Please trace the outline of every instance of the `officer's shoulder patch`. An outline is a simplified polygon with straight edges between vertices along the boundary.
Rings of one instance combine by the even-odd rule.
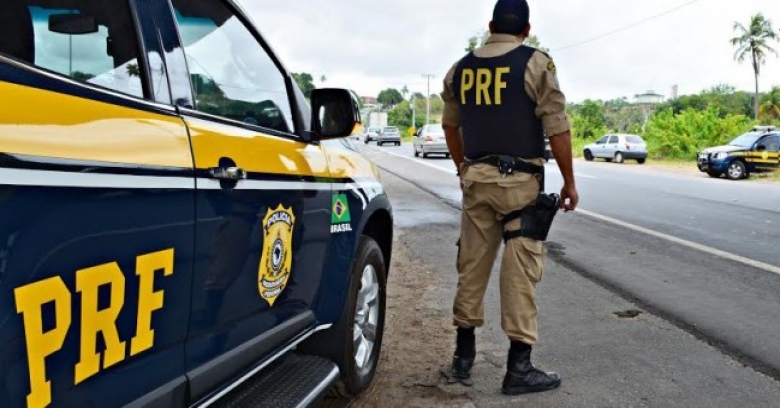
[[[547,65],[547,67],[548,71],[555,72],[556,67],[555,66],[554,62],[551,60],[550,60]]]

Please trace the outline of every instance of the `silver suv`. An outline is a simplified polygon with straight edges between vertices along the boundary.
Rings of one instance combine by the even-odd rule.
[[[380,146],[384,145],[386,143],[390,143],[399,146],[401,145],[401,136],[400,132],[398,128],[394,126],[387,126],[382,128],[377,137],[377,145]]]

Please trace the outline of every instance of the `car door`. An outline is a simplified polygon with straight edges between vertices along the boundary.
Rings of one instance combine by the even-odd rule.
[[[0,15],[10,18],[0,26],[0,37],[14,39],[15,50],[0,45],[0,94],[5,102],[0,114],[0,345],[0,405],[4,407],[117,407],[132,404],[182,405],[186,384],[183,354],[189,316],[194,238],[195,177],[187,132],[171,101],[154,32],[147,30],[146,16],[135,1],[50,0],[46,2],[20,0],[0,3]]]
[[[768,135],[761,140],[758,145],[764,147],[758,153],[758,163],[761,168],[768,170],[780,168],[780,135]]]
[[[604,148],[604,154],[603,152],[605,158],[609,159],[613,158],[618,149],[619,137],[616,135],[611,135],[608,140]]]
[[[592,153],[594,157],[598,157],[600,158],[605,157],[605,150],[606,144],[609,139],[609,135],[606,135],[601,138],[597,141],[593,147],[593,149]]]
[[[175,20],[181,44],[169,47],[184,51],[188,75],[175,80],[192,83],[190,94],[176,97],[190,133],[197,175],[197,202],[196,265],[192,290],[192,309],[186,353],[191,399],[196,401],[266,356],[289,344],[298,335],[314,326],[315,320],[311,309],[319,288],[330,234],[332,195],[327,160],[320,145],[306,142],[295,132],[302,122],[290,78],[241,13],[229,2],[222,0],[172,0],[173,14],[166,18]]]

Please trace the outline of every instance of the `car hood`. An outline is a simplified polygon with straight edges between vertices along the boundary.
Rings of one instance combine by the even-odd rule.
[[[745,151],[750,149],[739,146],[727,145],[720,146],[712,147],[702,150],[702,153],[716,153],[725,152],[729,153],[739,151]]]

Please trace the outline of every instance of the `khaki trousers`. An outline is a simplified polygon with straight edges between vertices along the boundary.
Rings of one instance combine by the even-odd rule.
[[[478,327],[484,325],[484,296],[498,251],[503,239],[503,228],[500,220],[507,214],[520,209],[534,202],[540,191],[539,180],[530,174],[518,173],[502,178],[495,167],[479,164],[462,169],[463,204],[462,219],[457,265],[459,278],[453,309],[455,326],[464,327]],[[510,340],[535,345],[537,341],[537,309],[535,301],[535,285],[542,279],[545,250],[542,242],[522,237],[510,240],[505,244],[500,267],[500,292],[501,326]],[[520,228],[520,219],[506,225],[506,230],[516,230]]]

